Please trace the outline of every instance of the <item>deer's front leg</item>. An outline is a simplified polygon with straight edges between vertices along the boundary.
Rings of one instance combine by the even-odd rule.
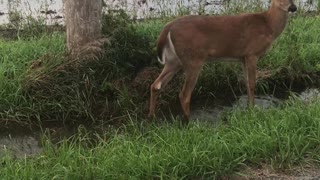
[[[257,63],[258,57],[254,56],[248,56],[244,58],[243,63],[243,67],[245,79],[247,89],[248,101],[248,105],[252,107],[255,103],[255,95],[256,77],[256,73]]]
[[[187,64],[190,66],[185,66],[185,81],[182,89],[179,95],[179,97],[181,105],[184,115],[183,123],[187,124],[189,122],[190,112],[190,106],[191,96],[197,82],[198,77],[203,65],[203,60],[201,59],[198,61],[195,60],[193,61],[197,63],[193,63]]]

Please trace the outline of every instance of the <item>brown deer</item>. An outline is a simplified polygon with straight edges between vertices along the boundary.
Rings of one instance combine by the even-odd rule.
[[[178,71],[182,69],[185,74],[185,81],[179,96],[180,101],[186,122],[188,122],[190,114],[190,100],[200,72],[206,60],[216,61],[218,60],[225,61],[234,60],[242,62],[246,83],[248,98],[248,105],[254,106],[254,97],[256,78],[256,72],[257,60],[266,53],[271,46],[273,41],[283,32],[288,20],[289,12],[295,12],[297,9],[292,0],[272,0],[270,8],[266,12],[245,14],[230,16],[209,16],[191,15],[178,18],[166,25],[160,34],[157,44],[158,61],[165,65],[161,73],[151,86],[151,92],[149,112],[148,117],[150,119],[154,116],[156,101],[160,92]]]

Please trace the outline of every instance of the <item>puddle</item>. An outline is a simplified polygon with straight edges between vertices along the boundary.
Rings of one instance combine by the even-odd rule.
[[[255,99],[255,106],[256,106],[260,108],[264,108],[262,109],[273,107],[278,105],[282,103],[284,101],[275,97],[265,95],[263,96],[256,96]],[[247,107],[247,102],[248,96],[244,95],[239,97],[238,101],[236,101],[233,105],[233,107],[238,107],[243,108]]]
[[[203,107],[205,106],[199,106],[199,104],[197,104],[193,107],[191,107],[191,119],[196,120],[200,120],[208,122],[212,122],[217,125],[218,118],[220,114],[224,112],[229,111],[235,108],[246,108],[247,106],[247,102],[248,96],[246,95],[242,95],[235,100],[231,104],[216,106],[218,105]],[[256,96],[255,99],[255,106],[265,109],[266,108],[275,107],[281,104],[284,100],[285,99],[281,99],[271,96],[263,95],[265,96]],[[316,101],[320,100],[320,91],[317,89],[307,89],[295,97],[307,103]]]
[[[219,115],[224,112],[229,111],[235,108],[246,108],[247,106],[247,102],[248,96],[244,95],[239,97],[233,102],[229,104],[217,106],[217,105],[206,107],[196,106],[192,108],[191,113],[191,119],[199,120],[203,120],[208,122],[212,122],[215,124],[217,123]],[[283,100],[276,98],[272,96],[268,96],[264,95],[266,96],[256,96],[255,99],[255,106],[257,106],[264,109],[267,108],[273,107],[279,105]]]
[[[0,137],[0,158],[8,155],[15,159],[22,159],[22,158],[38,156],[44,150],[41,146],[42,131],[38,130],[35,130],[31,133],[30,130],[24,131],[26,130],[18,128],[12,130],[13,132],[8,131],[4,132],[1,132]],[[63,138],[70,137],[76,133],[76,129],[69,129],[61,127],[57,128],[52,127],[51,129],[46,129],[46,132],[50,133],[52,143],[56,143],[63,139]]]
[[[302,93],[298,95],[298,98],[307,103],[310,102],[319,101],[320,99],[320,91],[317,89],[308,89],[302,92]]]
[[[11,134],[4,136],[0,137],[0,157],[2,157],[8,153],[14,158],[19,158],[17,159],[23,158],[27,156],[35,156],[42,152],[42,149],[40,145],[39,141],[36,137],[36,135],[22,135],[24,136],[18,135],[12,135]]]
[[[18,159],[27,157],[32,156],[36,156],[42,152],[40,140],[40,134],[39,130],[38,132],[28,133],[30,134],[24,134],[20,132],[19,134],[3,133],[0,136],[0,158],[4,156],[7,153]],[[215,100],[215,104],[210,103],[209,98],[200,100],[193,102],[191,109],[191,119],[205,121],[213,123],[215,126],[217,123],[218,117],[221,113],[232,110],[234,108],[245,108],[247,105],[247,96],[240,96],[235,100],[231,98],[226,98],[221,101]],[[276,106],[282,103],[284,101],[271,96],[256,96],[256,106],[263,108],[268,108]],[[320,100],[320,91],[317,89],[308,89],[300,93],[296,97],[306,102],[312,102],[310,101]],[[67,130],[58,130],[53,132],[59,132],[54,136],[57,138],[65,136],[71,136],[74,132]]]

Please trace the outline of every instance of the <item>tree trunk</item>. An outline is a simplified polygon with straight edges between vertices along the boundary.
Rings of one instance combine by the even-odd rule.
[[[78,55],[80,52],[83,53],[83,51],[87,45],[101,38],[101,32],[102,26],[101,22],[102,18],[102,0],[64,0],[65,8],[65,16],[67,39],[67,50],[73,55]]]

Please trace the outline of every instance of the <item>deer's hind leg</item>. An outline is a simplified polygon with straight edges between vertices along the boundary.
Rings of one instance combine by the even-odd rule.
[[[154,116],[157,98],[159,97],[161,89],[163,89],[173,77],[181,68],[181,63],[180,65],[179,61],[168,61],[165,65],[161,73],[151,86],[150,91],[150,98],[149,111],[148,118],[149,120]]]

